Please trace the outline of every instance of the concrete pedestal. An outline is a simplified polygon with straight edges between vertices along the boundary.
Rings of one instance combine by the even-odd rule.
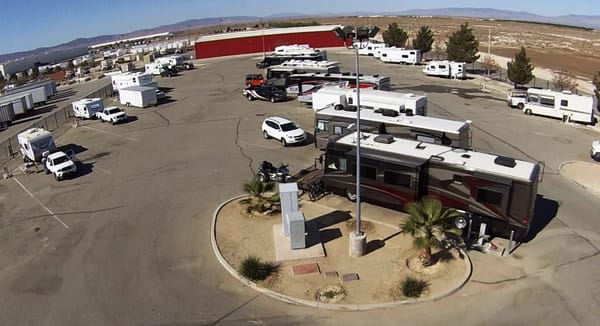
[[[350,234],[349,239],[349,252],[350,256],[355,257],[359,257],[363,256],[366,252],[366,240],[367,238],[366,233],[363,232],[361,235],[357,235],[353,230]]]

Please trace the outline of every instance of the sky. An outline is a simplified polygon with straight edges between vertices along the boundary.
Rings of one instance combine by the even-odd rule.
[[[192,19],[233,16],[257,16],[261,17],[283,13],[314,14],[361,11],[374,12],[389,12],[416,9],[429,9],[455,7],[488,8],[529,12],[546,16],[554,16],[570,14],[593,15],[600,15],[600,1],[586,0],[555,1],[541,0],[506,0],[489,2],[473,1],[422,0],[415,2],[392,0],[378,0],[373,2],[353,0],[304,0],[298,1],[272,0],[93,0],[5,0],[2,5],[2,17],[0,21],[0,54],[8,53],[61,44],[82,37],[91,37],[109,34],[121,34],[140,29],[154,27]]]

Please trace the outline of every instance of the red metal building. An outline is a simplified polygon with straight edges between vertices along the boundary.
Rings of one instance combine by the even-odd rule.
[[[344,46],[343,41],[334,34],[333,30],[339,25],[326,25],[322,26],[315,26],[291,28],[283,28],[259,30],[248,31],[210,35],[201,37],[195,44],[195,54],[197,59],[242,54],[270,52],[277,46],[281,45],[302,44],[307,44],[315,48],[337,47]]]

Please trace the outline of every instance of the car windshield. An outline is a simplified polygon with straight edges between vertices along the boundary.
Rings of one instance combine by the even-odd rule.
[[[60,156],[56,158],[53,161],[54,165],[57,165],[68,161],[69,160],[67,156]]]
[[[112,109],[108,110],[108,114],[115,114],[120,112],[121,110],[117,108]]]
[[[290,131],[294,130],[299,129],[299,127],[296,123],[292,122],[287,123],[283,124],[281,126],[282,131]]]

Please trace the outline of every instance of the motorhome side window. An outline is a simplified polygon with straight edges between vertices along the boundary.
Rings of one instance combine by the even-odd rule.
[[[401,173],[399,173],[391,171],[384,171],[384,182],[388,184],[401,186],[406,187],[411,187],[411,183],[412,177],[409,175]]]
[[[361,165],[360,174],[361,172],[361,178],[376,180],[377,176],[377,169],[374,167],[369,166],[365,165]],[[352,168],[352,174],[356,176],[356,169]]]
[[[539,96],[535,94],[529,94],[527,101],[533,103],[538,103],[539,101]]]
[[[540,104],[543,105],[547,106],[554,107],[555,103],[555,101],[554,97],[545,96],[541,96],[540,99]]]
[[[566,107],[568,107],[568,100],[561,100],[561,104],[559,105]]]
[[[499,207],[503,206],[502,205],[502,198],[503,194],[500,192],[489,189],[483,188],[479,188],[477,192],[477,196],[476,200],[481,203],[486,204],[490,204]]]
[[[340,126],[334,126],[333,130],[333,134],[336,135],[341,135],[344,131],[346,129]]]
[[[446,66],[444,65],[439,65],[439,68],[442,69],[446,69]]]
[[[319,131],[327,131],[327,121],[323,120],[318,120],[316,125],[316,129]]]

